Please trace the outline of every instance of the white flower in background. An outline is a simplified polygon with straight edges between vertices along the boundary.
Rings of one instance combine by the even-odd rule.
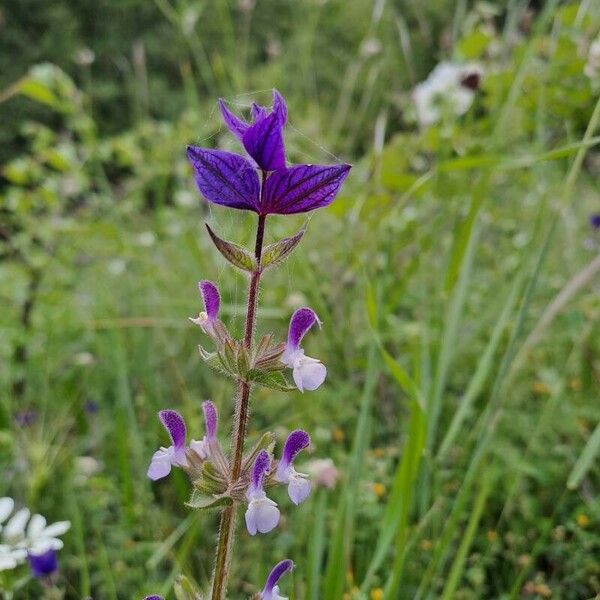
[[[597,38],[590,46],[587,61],[584,70],[585,75],[593,81],[596,81],[600,79],[600,38]]]
[[[426,80],[415,87],[412,97],[415,104],[418,121],[423,126],[431,125],[439,121],[442,115],[446,112],[459,116],[465,114],[471,106],[482,76],[482,69],[476,65],[468,65],[446,62],[442,62],[435,67]]]
[[[55,551],[63,548],[63,542],[58,538],[70,529],[70,521],[62,521],[48,525],[45,518],[39,514],[32,515],[28,508],[22,508],[13,513],[14,507],[14,499],[4,496],[0,501],[0,570],[10,570],[24,562],[28,555],[33,556],[39,556],[51,551]]]

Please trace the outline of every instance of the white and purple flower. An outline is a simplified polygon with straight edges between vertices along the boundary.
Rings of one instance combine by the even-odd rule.
[[[252,535],[256,535],[256,533],[267,533],[274,529],[279,522],[280,516],[280,512],[276,503],[267,497],[264,488],[264,479],[271,469],[271,459],[269,455],[265,450],[261,450],[257,456],[252,471],[251,481],[246,493],[248,503],[248,507],[245,514],[245,519],[248,532]]]
[[[172,467],[180,467],[187,468],[189,465],[186,454],[188,447],[186,443],[186,424],[180,414],[173,410],[161,410],[159,414],[159,419],[169,434],[172,444],[168,447],[162,447],[154,453],[146,475],[153,481],[166,477],[171,471]],[[206,400],[202,406],[204,414],[206,429],[206,434],[202,440],[190,440],[189,449],[193,451],[203,460],[207,459],[213,453],[213,449],[217,445],[216,434],[218,418],[216,408],[212,402]]]
[[[317,359],[305,355],[304,350],[300,347],[300,343],[304,336],[315,323],[322,326],[315,312],[311,308],[303,307],[295,311],[290,321],[287,344],[281,359],[284,364],[293,370],[293,379],[300,391],[308,390],[312,391],[317,389],[325,380],[327,371],[325,366]]]
[[[302,430],[294,430],[288,437],[284,445],[282,457],[278,464],[275,476],[275,480],[280,483],[288,485],[288,494],[293,503],[298,505],[307,498],[311,490],[311,483],[306,474],[298,473],[293,466],[293,462],[298,453],[310,445],[310,438],[309,434]]]
[[[199,314],[197,318],[190,317],[189,320],[200,327],[206,334],[212,337],[216,334],[215,326],[218,321],[218,315],[220,307],[220,295],[218,289],[215,284],[206,280],[198,282],[198,288],[203,301],[205,310]]]
[[[22,508],[13,513],[15,501],[9,497],[0,498],[0,570],[11,570],[28,560],[35,576],[51,575],[57,569],[56,551],[61,549],[64,545],[60,537],[70,529],[70,521],[61,521],[48,525],[45,517],[39,514],[31,515],[29,508]]]
[[[262,600],[287,600],[287,598],[282,597],[279,592],[279,588],[278,583],[280,578],[286,573],[290,571],[294,568],[294,564],[292,560],[286,559],[278,563],[271,571],[267,579],[265,586],[258,596]]]
[[[425,80],[417,85],[414,90],[412,96],[414,102],[419,123],[423,126],[429,126],[439,121],[446,113],[460,116],[466,113],[475,99],[475,93],[479,87],[483,73],[481,68],[477,65],[469,65],[446,62],[440,62]]]

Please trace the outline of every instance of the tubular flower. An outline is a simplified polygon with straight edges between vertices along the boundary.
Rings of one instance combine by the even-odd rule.
[[[209,457],[211,453],[211,444],[216,444],[216,434],[218,421],[218,417],[215,405],[210,401],[205,401],[202,405],[206,429],[206,435],[200,441],[191,440],[189,448],[196,452],[200,458],[205,459]]]
[[[154,453],[147,474],[150,479],[154,481],[167,476],[170,472],[173,466],[178,466],[182,467],[187,466],[186,452],[186,427],[185,422],[179,413],[173,410],[163,410],[159,412],[159,419],[167,431],[171,439],[172,445],[166,448],[162,447]]]
[[[218,289],[215,284],[206,280],[198,282],[198,288],[204,304],[205,310],[199,314],[198,318],[188,318],[194,323],[200,327],[207,335],[212,336],[215,334],[215,326],[218,320],[218,316],[220,305],[220,295]]]
[[[288,559],[285,559],[277,564],[271,571],[267,579],[265,586],[258,596],[262,600],[287,600],[287,598],[280,596],[278,582],[281,577],[286,573],[290,571],[294,568],[294,562]]]
[[[272,110],[255,104],[251,107],[251,122],[246,122],[230,111],[223,100],[219,102],[222,116],[231,133],[241,142],[251,160],[237,154],[219,150],[188,146],[187,155],[193,167],[196,183],[203,196],[210,202],[237,209],[254,211],[260,215],[304,213],[329,205],[337,194],[351,167],[347,164],[333,165],[300,165],[286,166],[283,130],[287,121],[287,107],[282,95],[274,89]],[[256,169],[261,171],[263,179],[262,186]]]
[[[275,481],[288,485],[288,494],[293,503],[298,505],[308,497],[311,489],[311,484],[306,474],[298,473],[293,466],[293,462],[298,453],[310,445],[310,436],[304,430],[296,430],[289,435],[284,445],[282,457],[278,464],[275,476]]]
[[[287,344],[281,360],[287,366],[293,369],[294,382],[300,391],[309,390],[316,390],[324,381],[326,377],[326,367],[317,359],[305,356],[304,350],[300,347],[300,342],[311,327],[316,323],[320,326],[320,322],[315,312],[304,306],[295,311],[290,321]]]
[[[252,536],[257,533],[267,533],[276,527],[279,521],[280,513],[276,503],[268,498],[264,490],[264,478],[270,470],[271,466],[271,460],[269,454],[263,449],[258,455],[255,461],[252,471],[252,478],[246,494],[249,505],[245,514],[245,518],[248,531]]]

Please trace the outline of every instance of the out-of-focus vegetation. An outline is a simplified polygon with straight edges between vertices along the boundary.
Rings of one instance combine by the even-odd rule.
[[[341,476],[335,490],[320,489],[273,534],[255,540],[240,531],[230,597],[244,598],[259,589],[271,565],[285,555],[297,561],[290,597],[332,600],[362,598],[591,598],[600,593],[600,518],[598,454],[600,447],[600,233],[589,226],[589,214],[600,212],[598,83],[585,72],[590,45],[600,30],[600,9],[593,1],[536,3],[264,1],[46,2],[27,0],[2,7],[0,108],[3,163],[0,184],[0,443],[1,495],[9,494],[52,518],[74,522],[60,555],[65,598],[132,599],[157,591],[172,599],[173,578],[181,572],[205,588],[210,575],[217,516],[191,514],[183,505],[190,491],[181,472],[154,486],[145,478],[147,463],[163,434],[154,413],[165,406],[178,408],[197,432],[201,429],[200,400],[211,397],[225,415],[231,407],[232,385],[208,372],[197,356],[198,331],[185,318],[199,311],[194,283],[202,277],[219,281],[231,329],[242,327],[245,281],[226,272],[202,229],[208,219],[229,239],[250,242],[252,217],[208,207],[198,196],[183,152],[187,142],[232,147],[219,121],[215,100],[220,94],[241,109],[278,87],[290,102],[288,146],[291,162],[350,160],[356,165],[340,199],[312,218],[302,246],[282,270],[266,275],[261,297],[263,315],[282,338],[292,308],[307,302],[324,321],[323,334],[308,339],[310,350],[328,365],[328,383],[314,394],[255,393],[252,410],[252,436],[276,422],[278,436],[299,425],[312,433],[315,457],[333,457]],[[442,59],[479,63],[484,74],[472,108],[460,119],[449,114],[427,129],[417,126],[410,91]],[[275,217],[268,220],[269,239],[295,231],[302,219]],[[40,585],[26,580],[15,598],[41,598]]]

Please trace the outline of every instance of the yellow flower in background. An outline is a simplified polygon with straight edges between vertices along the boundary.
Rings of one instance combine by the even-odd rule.
[[[586,528],[589,525],[590,521],[589,517],[585,514],[581,513],[577,515],[576,520],[578,526],[582,528]]]
[[[386,492],[386,489],[384,484],[375,482],[377,483],[372,483],[372,490],[375,495],[380,498],[384,496]]]

